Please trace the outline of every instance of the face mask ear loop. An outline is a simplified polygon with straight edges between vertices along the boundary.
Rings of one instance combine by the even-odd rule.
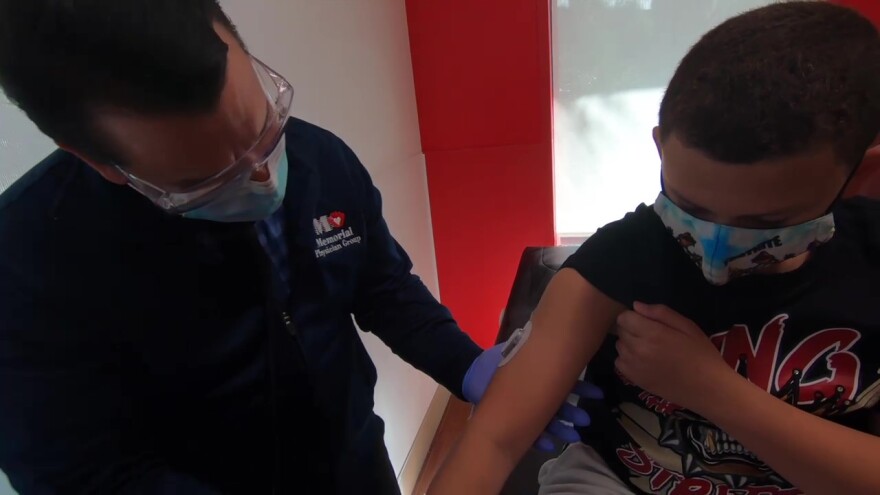
[[[714,227],[713,237],[714,243],[712,252],[708,259],[714,261],[718,251],[718,247],[722,244],[720,239],[722,230],[719,226],[715,225]],[[716,269],[713,262],[710,266],[713,270],[712,274],[713,278],[717,275],[715,272]],[[727,239],[723,240],[726,244]]]
[[[844,184],[831,204],[826,211],[826,214],[831,213],[833,210],[842,199],[845,192],[847,188],[860,168],[862,164],[858,164],[850,171],[846,180]]]

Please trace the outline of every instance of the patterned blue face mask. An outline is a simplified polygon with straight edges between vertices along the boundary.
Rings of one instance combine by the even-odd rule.
[[[814,249],[832,238],[835,230],[834,218],[832,213],[799,225],[774,229],[748,229],[721,225],[699,219],[685,212],[661,193],[652,207],[664,224],[695,264],[700,267],[706,280],[715,285],[723,285],[735,278],[750,274],[764,267],[790,259]]]

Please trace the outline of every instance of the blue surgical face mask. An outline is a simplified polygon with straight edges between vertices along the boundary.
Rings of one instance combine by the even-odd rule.
[[[700,267],[706,280],[715,285],[723,285],[735,278],[750,274],[764,267],[787,260],[810,251],[832,239],[835,229],[833,213],[799,225],[774,229],[748,229],[716,224],[696,218],[681,209],[661,193],[654,204],[653,209],[673,236],[695,264]]]
[[[183,214],[185,218],[223,222],[246,222],[262,220],[273,214],[282,204],[286,190],[288,174],[288,163],[284,138],[282,138],[275,149],[269,157],[265,165],[270,176],[268,180],[261,182],[253,181],[250,176],[246,176],[233,183],[226,185],[220,193],[207,204]]]

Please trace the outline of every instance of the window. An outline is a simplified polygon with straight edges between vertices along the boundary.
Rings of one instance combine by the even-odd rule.
[[[665,88],[680,60],[701,35],[724,20],[746,10],[772,3],[766,0],[552,0],[554,96],[554,143],[557,234],[565,241],[576,240],[592,233],[605,224],[618,219],[641,203],[652,204],[659,191],[659,158],[651,135]]]

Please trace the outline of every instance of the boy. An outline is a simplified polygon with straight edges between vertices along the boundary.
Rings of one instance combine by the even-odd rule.
[[[662,162],[662,192],[653,207],[643,206],[591,237],[552,282],[534,315],[531,337],[496,377],[465,434],[432,488],[431,494],[495,493],[588,361],[592,378],[607,391],[605,402],[591,404],[593,423],[584,444],[575,444],[541,470],[542,494],[642,493],[735,495],[880,493],[880,441],[871,425],[880,392],[880,203],[865,199],[840,201],[841,193],[880,127],[880,38],[875,27],[853,11],[821,2],[786,2],[751,11],[728,21],[706,34],[683,59],[666,92],[654,136]]]

